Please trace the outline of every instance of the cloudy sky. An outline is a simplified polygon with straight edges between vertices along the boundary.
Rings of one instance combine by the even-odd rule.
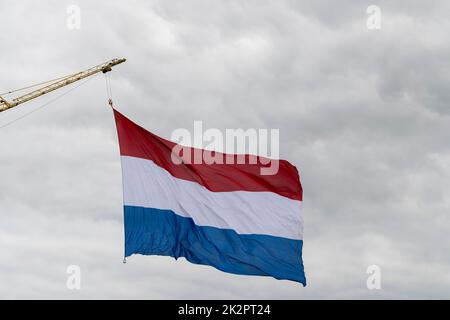
[[[0,0],[1,25],[0,93],[81,70],[110,59],[124,57],[129,60],[111,72],[113,97],[118,110],[155,133],[168,138],[175,128],[192,129],[194,120],[202,120],[206,128],[280,128],[281,156],[299,167],[304,191],[304,261],[309,286],[263,277],[238,276],[167,257],[132,256],[123,264],[123,230],[121,174],[117,140],[112,114],[106,105],[105,77],[101,74],[62,98],[35,113],[0,130],[0,298],[125,299],[250,298],[254,299],[361,298],[450,298],[450,89],[449,1],[338,1],[263,0],[235,1],[215,0],[125,1],[24,1]],[[36,109],[69,89],[63,89],[0,115],[0,127]],[[81,290],[67,290],[68,265],[79,265],[82,273]],[[368,30],[366,7],[374,4],[381,8],[381,30]],[[367,266],[380,266],[382,290],[367,290]],[[67,6],[74,4],[81,8],[81,30],[67,28]]]

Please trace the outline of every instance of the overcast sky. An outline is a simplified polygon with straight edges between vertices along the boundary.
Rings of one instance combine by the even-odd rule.
[[[450,298],[450,41],[449,1],[338,1],[221,1],[217,0],[123,1],[23,1],[1,0],[0,48],[0,93],[91,67],[108,59],[124,57],[129,60],[111,72],[113,97],[118,110],[156,134],[168,138],[177,127],[192,130],[194,120],[202,120],[205,128],[280,128],[280,154],[299,168],[304,189],[304,263],[309,286],[270,278],[233,275],[168,257],[133,256],[123,265],[123,226],[121,173],[117,139],[111,111],[107,107],[104,75],[98,76],[47,107],[0,130],[0,298],[135,298],[139,299],[236,298],[258,299],[355,298]],[[33,110],[66,91],[62,89],[0,115],[1,126]],[[82,273],[81,290],[67,290],[66,267],[79,264]],[[81,30],[68,30],[66,8],[73,3],[81,8]],[[373,3],[381,8],[381,30],[368,30],[366,8]],[[367,266],[380,266],[382,290],[367,290]]]

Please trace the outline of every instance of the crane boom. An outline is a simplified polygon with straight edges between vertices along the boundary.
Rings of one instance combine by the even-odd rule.
[[[53,91],[85,78],[95,74],[101,72],[105,73],[111,71],[113,66],[122,63],[126,61],[126,59],[114,59],[104,63],[80,72],[76,73],[55,81],[45,86],[13,99],[11,101],[7,101],[0,96],[0,112],[2,112],[15,107],[21,104]]]

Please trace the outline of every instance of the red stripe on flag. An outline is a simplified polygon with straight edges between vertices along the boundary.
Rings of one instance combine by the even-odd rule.
[[[220,164],[192,163],[175,164],[171,157],[172,151],[177,144],[157,136],[134,123],[114,109],[114,114],[117,128],[121,155],[135,157],[150,160],[167,171],[173,176],[177,178],[195,182],[214,192],[246,191],[261,192],[272,192],[296,200],[302,200],[302,190],[298,172],[295,166],[284,160],[270,160],[278,162],[279,168],[277,173],[273,175],[261,175],[261,169],[270,167],[265,158],[245,154],[245,164],[237,164],[237,155],[217,154],[235,159],[233,164]],[[211,151],[197,149],[183,146],[182,149],[190,151],[191,156],[196,152],[201,152],[211,154]],[[255,160],[256,164],[251,164],[250,160]]]

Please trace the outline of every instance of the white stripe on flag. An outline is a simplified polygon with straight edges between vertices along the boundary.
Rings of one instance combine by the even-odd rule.
[[[226,229],[232,229],[241,234],[258,234],[269,235],[293,239],[302,240],[303,232],[303,220],[301,214],[301,201],[290,199],[271,192],[252,192],[244,191],[222,192],[212,192],[197,183],[176,178],[150,160],[126,156],[121,156],[122,163],[124,190],[124,205],[171,210],[180,216],[192,218],[197,226],[208,226]]]

